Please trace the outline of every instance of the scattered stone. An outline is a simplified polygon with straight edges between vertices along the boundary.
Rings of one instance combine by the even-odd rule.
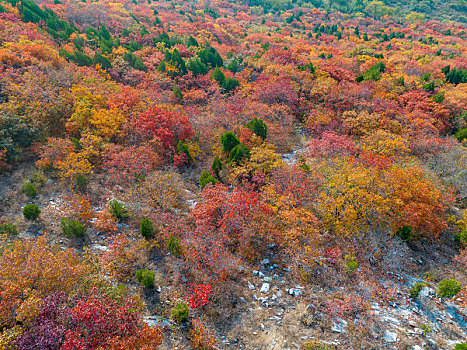
[[[395,332],[391,332],[387,330],[385,330],[383,337],[384,341],[385,341],[389,343],[393,343],[397,341],[397,333]]]
[[[288,288],[288,294],[295,296],[300,296],[303,292],[299,289],[294,288],[290,288],[289,290]]]
[[[348,324],[345,320],[337,317],[331,328],[332,331],[338,333],[345,333],[346,331],[345,327],[346,328]]]
[[[433,288],[428,287],[424,287],[420,290],[419,297],[422,298],[428,298],[432,296],[436,295],[436,293]]]
[[[146,316],[143,318],[143,322],[145,322],[148,326],[153,327],[157,327],[166,328],[171,327],[171,322],[166,320],[164,320],[158,316]]]
[[[272,278],[267,276],[266,276],[262,279],[266,282],[271,282],[272,280]]]
[[[270,263],[270,260],[267,258],[266,258],[262,260],[261,263],[262,265],[266,265]]]
[[[102,245],[96,243],[91,246],[91,249],[99,250],[105,252],[106,252],[110,249],[106,246]]]
[[[248,286],[250,290],[255,290],[256,289],[254,285],[253,283],[252,285],[252,283],[248,281],[247,284],[248,282]]]
[[[260,290],[261,293],[268,293],[270,289],[270,284],[268,283],[263,283]]]
[[[257,276],[259,273],[259,271],[258,270],[254,270],[253,273],[253,275]]]

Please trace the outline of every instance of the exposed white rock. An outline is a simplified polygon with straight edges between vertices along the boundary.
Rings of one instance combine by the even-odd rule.
[[[270,284],[268,283],[263,283],[260,290],[261,293],[268,293],[270,289]]]
[[[397,334],[396,332],[392,332],[387,330],[385,330],[383,337],[384,340],[389,343],[393,343],[397,341]]]

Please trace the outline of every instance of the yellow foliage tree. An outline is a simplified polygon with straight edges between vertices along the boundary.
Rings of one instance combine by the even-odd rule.
[[[104,109],[98,109],[91,112],[90,124],[94,127],[95,131],[95,135],[99,136],[106,140],[109,140],[121,133],[121,125],[125,122],[126,118],[119,110],[115,109],[108,110]]]
[[[59,175],[61,179],[66,180],[73,180],[78,174],[87,175],[92,173],[93,166],[85,156],[84,154],[80,153],[75,153],[73,152],[68,154],[64,160],[57,163],[57,166],[59,170]]]
[[[0,257],[0,324],[13,324],[16,320],[21,321],[34,317],[42,301],[48,294],[57,291],[69,292],[76,288],[82,278],[94,268],[87,262],[80,259],[76,252],[70,249],[62,250],[49,246],[46,234],[34,240],[18,240],[8,249],[4,250]]]

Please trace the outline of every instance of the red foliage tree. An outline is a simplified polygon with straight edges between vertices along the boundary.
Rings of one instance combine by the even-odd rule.
[[[261,199],[258,193],[241,189],[234,189],[231,193],[225,185],[219,184],[206,186],[203,192],[203,202],[198,204],[191,213],[191,217],[195,224],[196,229],[182,240],[185,256],[190,267],[209,279],[219,279],[227,272],[231,270],[240,262],[242,258],[253,259],[261,252],[261,247],[265,246],[265,242],[272,238],[267,235],[268,230],[273,214],[272,210]]]
[[[61,350],[122,349],[153,349],[160,344],[162,336],[159,329],[155,328],[151,329],[147,326],[143,325],[135,311],[137,305],[134,299],[128,298],[121,304],[115,300],[100,294],[94,290],[90,295],[79,300],[75,307],[70,310],[68,315],[69,319],[68,330],[65,335],[65,340],[61,347]]]
[[[211,292],[211,285],[207,284],[201,284],[197,285],[195,284],[191,284],[190,286],[192,290],[192,293],[189,293],[185,298],[188,305],[193,309],[204,306],[208,303],[209,296]]]
[[[133,146],[125,148],[113,144],[106,152],[103,167],[114,181],[133,181],[138,178],[139,178],[155,168],[161,162],[159,155],[154,152],[150,147],[144,145],[137,147]]]
[[[150,139],[157,137],[160,141],[165,149],[174,148],[176,140],[183,140],[192,137],[194,134],[191,124],[186,115],[181,113],[162,109],[162,108],[155,106],[141,113],[138,117],[134,119],[134,127],[137,132]]]

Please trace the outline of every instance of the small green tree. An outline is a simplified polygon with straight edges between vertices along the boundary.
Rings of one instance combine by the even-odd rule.
[[[240,140],[238,138],[234,133],[230,132],[226,132],[221,136],[220,140],[223,148],[222,148],[224,153],[229,152],[236,146],[240,144]]]
[[[455,241],[459,242],[465,245],[467,245],[467,228],[464,228],[458,233],[454,236]]]
[[[237,79],[228,77],[229,78],[225,78],[225,79],[221,85],[225,93],[228,93],[236,88],[241,85]]]
[[[28,204],[24,207],[23,212],[23,214],[26,219],[29,220],[33,221],[37,219],[39,216],[41,212],[37,205],[33,204]]]
[[[111,62],[105,57],[98,53],[96,53],[93,58],[92,63],[95,65],[99,65],[103,68],[101,69],[108,69],[112,68]]]
[[[189,151],[189,149],[187,145],[180,140],[179,141],[177,145],[177,152],[178,154],[183,153],[185,153],[187,157],[188,164],[192,163],[193,161],[193,159]]]
[[[143,285],[147,288],[153,286],[155,282],[155,273],[152,271],[145,269],[143,270],[137,270],[136,273],[136,278],[138,282],[139,283]]]
[[[172,90],[174,95],[177,100],[182,101],[183,99],[183,94],[181,90],[180,89],[177,84],[174,84],[173,86],[173,90]]]
[[[245,126],[251,130],[258,136],[260,136],[264,140],[267,136],[267,127],[263,121],[262,120],[255,117],[255,118],[245,125]]]
[[[235,59],[228,65],[227,69],[231,71],[232,73],[236,73],[238,70],[238,63],[236,59]]]
[[[109,207],[111,215],[115,218],[120,222],[122,222],[127,219],[129,215],[128,211],[123,204],[115,200],[113,200],[109,202]]]
[[[84,192],[85,191],[87,187],[89,182],[87,178],[84,174],[77,174],[75,178],[75,185],[78,190],[82,192]]]
[[[410,226],[405,226],[398,228],[396,234],[398,236],[403,240],[405,241],[409,241],[412,237],[412,227]]]
[[[357,261],[355,255],[351,254],[349,254],[344,257],[346,265],[346,268],[348,273],[352,273],[356,271],[357,270],[359,266]]]
[[[217,81],[217,83],[221,86],[223,85],[225,80],[225,76],[223,72],[221,71],[219,67],[216,67],[211,75],[211,78]]]
[[[242,144],[239,144],[233,148],[229,156],[229,163],[238,163],[250,157],[250,151],[248,147]]]
[[[461,286],[459,282],[457,280],[453,279],[444,279],[439,283],[437,293],[440,297],[445,298],[450,298],[456,295],[461,290]]]
[[[174,320],[178,323],[180,324],[185,322],[188,318],[189,312],[189,307],[186,303],[182,302],[178,302],[175,306],[171,311],[171,315]]]
[[[173,236],[170,236],[167,242],[167,247],[170,253],[175,256],[177,257],[181,256],[182,249],[181,248],[181,240]]]
[[[154,237],[155,229],[153,222],[147,218],[143,218],[141,221],[140,226],[140,232],[143,237],[147,239],[151,239]]]
[[[420,292],[423,288],[427,286],[427,283],[425,282],[417,282],[419,283],[415,283],[410,290],[410,297],[414,299],[417,298]]]
[[[213,161],[211,166],[211,170],[213,171],[217,178],[218,177],[219,179],[220,170],[221,172],[223,165],[222,167],[222,163],[220,160],[218,156],[216,156]]]
[[[62,218],[61,223],[62,230],[65,235],[70,238],[82,237],[85,233],[86,231],[86,227],[78,221],[65,218]]]
[[[18,235],[18,231],[15,225],[10,223],[4,223],[0,224],[0,235],[3,234],[10,236],[14,236]]]
[[[199,183],[201,187],[201,188],[205,189],[204,188],[208,183],[212,183],[214,185],[219,181],[211,175],[212,174],[207,171],[203,171],[199,179]]]
[[[467,128],[459,130],[455,133],[455,137],[461,142],[465,139],[467,139]]]
[[[23,192],[24,193],[29,197],[33,198],[34,197],[38,194],[38,191],[34,184],[28,182],[24,184],[23,184],[22,188],[21,188]]]

